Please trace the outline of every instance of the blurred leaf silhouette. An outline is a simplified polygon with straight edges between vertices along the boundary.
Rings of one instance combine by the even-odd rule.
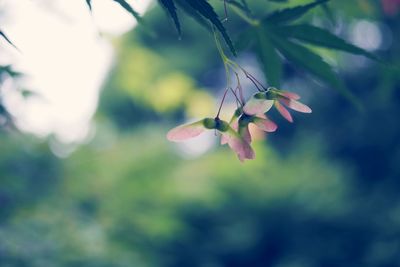
[[[5,41],[16,49],[19,50],[14,44],[1,29],[0,32],[0,37],[4,39]]]

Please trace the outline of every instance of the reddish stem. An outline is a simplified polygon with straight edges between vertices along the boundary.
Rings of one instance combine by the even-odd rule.
[[[235,97],[236,103],[238,107],[240,106],[244,106],[243,105],[238,97],[236,93],[237,87],[234,91],[231,87],[230,89],[231,91]]]
[[[258,91],[262,92],[264,90],[265,91],[267,91],[267,88],[252,75],[243,68],[240,65],[239,67],[243,72],[248,79],[255,85]],[[262,90],[261,90],[259,86],[261,86],[263,90]]]
[[[216,118],[220,118],[219,117],[223,103],[224,103],[228,90],[229,89],[225,89],[225,91],[219,107],[218,112],[215,118],[218,119]]]
[[[235,73],[237,80],[238,85],[237,88],[238,89],[241,102],[242,105],[244,105],[245,101],[244,99],[242,87],[241,86],[239,77],[237,73],[235,71]]]

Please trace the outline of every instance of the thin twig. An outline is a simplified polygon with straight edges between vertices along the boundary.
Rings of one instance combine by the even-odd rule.
[[[228,90],[228,89],[229,88],[225,89],[225,91],[219,107],[218,112],[215,118],[219,118],[219,117],[223,103],[224,103]]]

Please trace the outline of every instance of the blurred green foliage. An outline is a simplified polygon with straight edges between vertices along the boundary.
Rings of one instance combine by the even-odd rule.
[[[5,262],[33,266],[49,265],[66,266],[76,265],[93,266],[105,266],[110,264],[118,266],[131,266],[135,261],[141,266],[182,266],[186,265],[201,266],[215,262],[220,265],[231,261],[236,257],[245,264],[247,253],[253,253],[261,246],[274,246],[280,226],[299,235],[305,234],[295,229],[290,230],[291,225],[302,224],[310,220],[305,228],[311,230],[316,218],[328,220],[346,215],[348,211],[346,204],[348,195],[344,186],[348,174],[338,165],[318,160],[319,151],[306,145],[293,152],[289,158],[281,158],[273,150],[265,148],[261,142],[257,144],[258,159],[244,166],[233,163],[236,158],[227,150],[219,150],[195,160],[185,161],[173,154],[173,147],[165,141],[162,128],[147,127],[134,133],[121,135],[111,143],[100,136],[87,146],[83,147],[63,163],[60,180],[48,181],[46,175],[56,164],[55,159],[48,161],[48,166],[42,166],[40,176],[31,171],[37,185],[45,183],[43,188],[36,188],[17,176],[14,181],[22,187],[21,192],[28,190],[46,195],[39,204],[25,208],[20,205],[13,218],[2,229],[2,253],[11,257]],[[20,149],[15,146],[4,154],[21,154]],[[298,254],[299,260],[319,262],[309,255],[304,259]],[[326,244],[333,250],[341,250],[334,244]],[[30,165],[41,166],[31,158]],[[16,188],[7,187],[11,192],[16,193]],[[45,194],[45,188],[50,188],[51,193]],[[35,244],[35,238],[40,236],[40,242]],[[50,253],[50,258],[41,258]],[[292,209],[293,214],[285,214]],[[92,260],[99,257],[98,262]]]
[[[163,10],[158,7],[149,10],[144,19],[157,35],[149,35],[141,26],[122,37],[116,44],[118,51],[116,65],[104,86],[96,118],[96,133],[91,141],[81,146],[66,159],[55,157],[45,142],[21,134],[0,132],[0,266],[275,266],[279,267],[310,266],[400,266],[400,199],[398,195],[400,171],[400,126],[397,122],[400,111],[399,70],[374,63],[363,57],[336,53],[307,45],[306,50],[315,53],[340,71],[336,74],[365,106],[365,111],[361,113],[334,91],[304,75],[303,68],[284,59],[282,51],[260,49],[270,46],[264,35],[259,36],[258,45],[244,46],[237,60],[255,71],[264,69],[268,79],[280,83],[282,88],[300,92],[315,113],[308,117],[296,115],[296,124],[290,125],[278,120],[279,131],[255,142],[257,159],[242,165],[228,148],[213,148],[203,155],[188,157],[183,151],[184,147],[166,142],[165,134],[170,127],[187,118],[209,116],[215,112],[214,98],[225,85],[221,63],[209,32],[191,18],[181,16],[182,39],[178,40],[173,24],[167,24]],[[396,65],[400,62],[399,37],[400,17],[385,16],[378,1],[357,0],[350,6],[348,1],[330,1],[329,7],[338,25],[333,26],[325,8],[319,8],[301,18],[299,22],[329,27],[344,37],[351,35],[353,26],[360,19],[367,19],[385,26],[392,39],[391,44],[376,54]],[[277,8],[294,7],[309,1],[248,1],[255,15],[267,15]],[[227,26],[228,32],[237,39],[245,29],[243,21],[231,19]],[[275,57],[278,68],[263,65],[263,56],[268,61]],[[215,1],[217,13],[222,14],[223,8],[220,1]],[[1,69],[0,76],[10,74]],[[286,31],[280,35],[294,33]]]

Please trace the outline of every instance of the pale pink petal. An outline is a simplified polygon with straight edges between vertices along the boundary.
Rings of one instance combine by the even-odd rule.
[[[292,92],[286,91],[281,90],[280,92],[279,90],[279,94],[290,99],[299,100],[300,98],[301,97],[297,94]]]
[[[221,137],[221,139],[220,144],[223,145],[227,144],[229,140],[229,137],[226,135],[222,134]]]
[[[225,134],[222,134],[221,137],[221,145],[227,144],[229,140],[229,135]],[[234,120],[236,121],[232,121],[231,125],[230,125],[233,130],[236,131],[238,130],[238,120]]]
[[[174,128],[170,130],[167,134],[167,138],[169,141],[178,142],[195,137],[199,135],[207,129],[203,126],[203,125],[202,121],[201,121],[190,124],[182,125]]]
[[[276,130],[278,126],[272,121],[267,118],[261,118],[257,117],[255,118],[254,119],[254,124],[255,124],[262,130],[268,132],[272,132],[276,131]]]
[[[258,115],[257,116],[257,117],[265,119],[269,119],[268,118],[265,114],[260,114]]]
[[[239,130],[239,134],[246,142],[250,144],[252,140],[251,135],[249,130],[248,125],[245,127],[241,127]]]
[[[290,122],[293,122],[293,119],[291,115],[287,109],[277,101],[276,100],[274,104],[275,106],[275,107],[278,111],[284,118]]]
[[[286,105],[288,107],[296,111],[304,113],[310,113],[312,112],[311,108],[310,108],[306,105],[295,100],[291,99],[284,98],[280,98],[280,101]]]
[[[255,158],[255,154],[253,150],[249,144],[241,138],[232,137],[234,138],[230,138],[229,143],[228,143],[231,148],[237,155],[239,159],[239,160],[243,162],[246,159],[253,159]]]
[[[232,150],[236,153],[240,161],[242,161],[242,162],[246,159],[253,159],[255,158],[255,154],[249,143],[247,142],[231,129],[231,130],[227,131],[229,132],[223,133],[229,135],[229,140],[228,144]]]
[[[247,115],[255,115],[262,114],[268,111],[269,111],[272,106],[274,101],[273,100],[263,99],[258,99],[253,97],[244,105],[243,110]]]

